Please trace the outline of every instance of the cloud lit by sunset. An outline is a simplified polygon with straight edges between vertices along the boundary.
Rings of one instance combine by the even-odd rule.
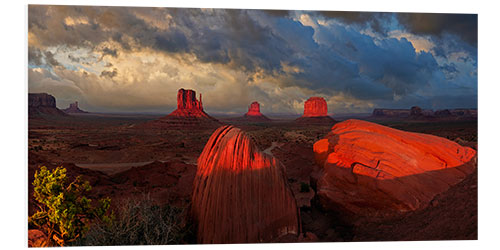
[[[55,96],[59,107],[65,107],[77,100],[85,110],[100,112],[149,112],[168,113],[176,108],[176,91],[181,88],[192,89],[203,94],[203,105],[208,113],[243,114],[252,101],[258,101],[264,113],[301,114],[304,103],[311,96],[325,97],[330,112],[337,113],[370,112],[375,108],[407,108],[417,105],[423,108],[477,108],[477,15],[437,14],[289,11],[108,7],[74,6],[52,6],[30,5],[28,9],[28,86],[31,93],[45,92]]]

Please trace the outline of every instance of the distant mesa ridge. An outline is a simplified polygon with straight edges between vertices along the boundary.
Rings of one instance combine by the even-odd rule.
[[[462,108],[452,109],[446,109],[433,111],[432,109],[423,109],[417,106],[414,106],[409,109],[394,109],[378,108],[374,109],[372,113],[372,117],[381,118],[410,118],[412,119],[427,118],[477,118],[477,109]]]
[[[68,108],[61,110],[64,111],[66,113],[89,113],[86,111],[84,111],[80,109],[78,105],[78,101],[74,101],[76,102],[70,104]]]
[[[260,112],[260,104],[256,101],[255,101],[251,103],[248,109],[248,111],[244,116],[245,120],[252,121],[271,121],[271,120]]]
[[[66,116],[66,114],[62,111],[56,107],[56,101],[55,97],[49,94],[45,93],[28,93],[28,118],[34,118],[46,115],[57,116]]]
[[[213,133],[204,148],[198,160],[198,167],[193,186],[193,191],[191,211],[197,230],[197,240],[199,244],[213,243],[217,244],[226,243],[250,243],[269,242],[285,235],[298,235],[300,231],[300,214],[292,191],[287,181],[284,166],[274,157],[260,151],[250,137],[243,131],[233,126],[222,126]]]
[[[299,123],[310,124],[332,124],[336,121],[328,115],[328,111],[327,104],[324,98],[320,97],[310,97],[304,104],[304,113],[302,117],[295,120]]]

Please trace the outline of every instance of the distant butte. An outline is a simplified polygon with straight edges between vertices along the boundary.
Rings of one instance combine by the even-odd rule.
[[[76,100],[75,102],[70,104],[68,108],[61,110],[64,111],[66,113],[89,113],[86,111],[84,111],[79,108],[78,103]]]
[[[248,121],[259,121],[263,122],[270,121],[272,120],[265,116],[260,112],[260,104],[256,101],[254,102],[252,102],[248,109],[248,111],[244,116],[243,118]]]
[[[177,109],[168,115],[157,120],[149,122],[143,125],[143,126],[155,128],[161,128],[165,127],[174,128],[186,128],[205,127],[209,127],[220,126],[220,122],[216,119],[210,116],[204,112],[202,102],[202,97],[200,93],[200,100],[196,100],[196,92],[192,90],[179,89],[177,96]]]
[[[49,94],[45,93],[28,93],[28,118],[39,118],[44,115],[57,116],[64,116],[68,115],[56,107],[56,101],[55,97]]]
[[[310,124],[332,124],[336,121],[328,115],[327,104],[324,98],[320,97],[310,97],[304,104],[304,113],[302,117],[295,120],[299,123]]]

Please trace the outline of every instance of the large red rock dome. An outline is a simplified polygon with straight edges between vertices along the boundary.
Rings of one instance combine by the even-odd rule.
[[[369,122],[357,120],[348,120],[335,125],[325,139],[320,140],[314,144],[314,151],[316,160],[322,171],[317,181],[317,193],[323,205],[343,208],[355,214],[366,215],[371,213],[400,212],[419,209],[425,207],[433,197],[459,182],[475,168],[474,162],[476,151],[468,147],[464,147],[452,141],[436,136],[402,131]]]
[[[267,242],[285,235],[299,233],[299,214],[295,199],[291,190],[287,183],[284,168],[278,160],[271,156],[259,151],[252,140],[241,130],[232,126],[223,126],[216,130],[211,136],[198,160],[198,168],[194,183],[191,212],[197,226],[197,233],[198,243],[248,243]]]

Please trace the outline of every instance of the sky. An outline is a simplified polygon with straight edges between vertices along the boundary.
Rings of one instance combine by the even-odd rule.
[[[191,89],[203,94],[203,106],[207,112],[217,114],[243,114],[253,100],[261,103],[261,111],[266,114],[302,114],[304,102],[311,96],[325,97],[330,114],[371,112],[375,108],[408,108],[418,106],[427,109],[464,108],[477,108],[477,15],[469,14],[394,13],[281,10],[191,9],[169,8],[66,6],[29,5],[28,10],[28,92],[33,93],[45,92],[55,96],[60,109],[77,100],[81,109],[96,112],[147,112],[168,113],[176,109],[176,95],[179,88]]]

